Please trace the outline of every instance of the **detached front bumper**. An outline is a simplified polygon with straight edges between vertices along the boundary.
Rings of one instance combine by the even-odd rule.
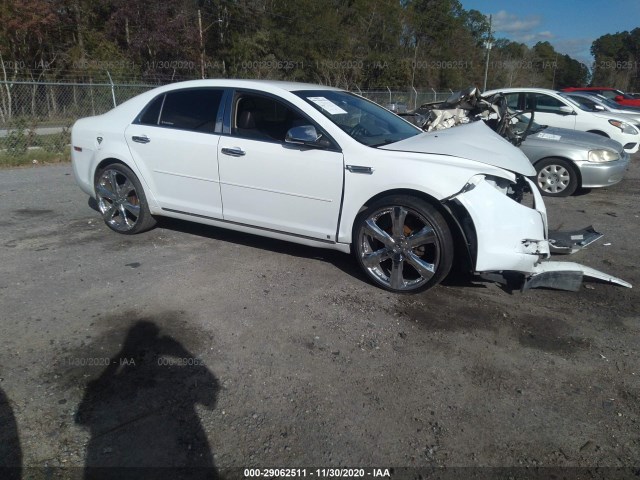
[[[629,288],[633,288],[631,284],[623,280],[583,265],[577,263],[571,262],[544,261],[534,267],[534,271],[529,275],[525,277],[522,286],[522,291],[534,288],[538,288],[543,287],[574,291],[578,291],[585,276],[609,283]]]
[[[471,218],[475,229],[476,252],[474,269],[477,273],[500,272],[518,272],[523,274],[523,289],[542,287],[575,290],[581,285],[584,276],[628,287],[632,286],[625,281],[591,268],[572,262],[558,262],[549,260],[552,244],[559,246],[557,241],[549,239],[546,207],[539,191],[533,182],[525,177],[520,177],[520,182],[526,182],[533,198],[532,207],[528,207],[508,196],[504,187],[505,180],[476,176],[456,195],[451,198],[463,206]],[[578,250],[576,241],[568,250],[572,253]],[[581,247],[588,245],[586,237]],[[576,236],[569,234],[569,239]]]

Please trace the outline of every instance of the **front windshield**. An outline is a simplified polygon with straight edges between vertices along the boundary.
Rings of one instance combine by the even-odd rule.
[[[619,90],[603,90],[599,93],[603,96],[610,99],[614,99],[618,96],[622,96],[625,99],[634,99],[634,97],[630,96]]]
[[[420,134],[422,130],[376,104],[351,93],[342,91],[324,90],[310,90],[293,92],[319,111],[335,124],[360,143],[373,147],[389,144]]]
[[[619,109],[620,105],[614,101],[603,96],[599,95],[595,96],[599,102],[604,105],[612,109]]]

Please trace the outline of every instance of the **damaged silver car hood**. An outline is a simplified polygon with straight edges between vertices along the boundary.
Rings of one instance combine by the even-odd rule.
[[[448,129],[423,133],[379,148],[388,150],[421,153],[429,153],[454,156],[482,163],[527,176],[536,176],[536,171],[524,153],[505,140],[482,122],[478,121]]]

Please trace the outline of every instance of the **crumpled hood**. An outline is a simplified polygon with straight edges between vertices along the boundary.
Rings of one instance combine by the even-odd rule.
[[[534,176],[536,171],[524,153],[504,139],[481,121],[466,124],[447,129],[423,133],[395,143],[379,147],[387,150],[437,154],[454,156],[482,163],[527,176]]]

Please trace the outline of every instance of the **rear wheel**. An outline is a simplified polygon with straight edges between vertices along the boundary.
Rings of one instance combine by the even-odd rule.
[[[399,293],[415,292],[425,290],[440,283],[450,271],[453,259],[453,240],[445,219],[432,205],[421,199],[415,197],[398,195],[387,197],[373,203],[356,217],[354,229],[354,253],[362,269],[373,282],[388,290]]]
[[[95,187],[96,199],[99,209],[107,226],[118,233],[127,234],[137,234],[155,227],[156,221],[149,211],[145,195],[142,187],[136,176],[129,168],[122,164],[111,164],[100,171],[96,177]]]
[[[555,158],[549,158],[538,162],[535,166],[537,174],[536,179],[536,183],[542,194],[547,196],[564,197],[572,195],[578,187],[578,174],[576,168],[569,162],[563,159]]]

